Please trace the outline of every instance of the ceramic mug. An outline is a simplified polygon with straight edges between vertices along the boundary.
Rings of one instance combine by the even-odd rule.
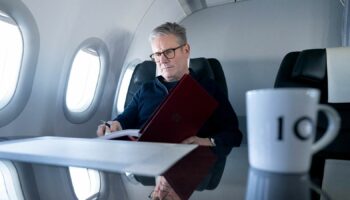
[[[320,94],[319,90],[307,88],[290,88],[286,89],[264,89],[248,91],[246,94],[247,116],[248,140],[249,162],[252,167],[263,170],[285,173],[300,173],[307,172],[310,167],[312,155],[323,148],[335,139],[340,126],[340,118],[337,112],[330,106],[319,104]],[[322,138],[315,142],[317,115],[319,111],[324,112],[328,120],[328,127]]]

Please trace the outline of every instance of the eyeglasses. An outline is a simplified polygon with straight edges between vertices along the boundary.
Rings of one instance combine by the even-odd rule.
[[[162,53],[167,59],[171,59],[175,57],[175,51],[180,48],[186,45],[187,44],[183,44],[175,48],[170,48],[165,50],[161,52],[156,52],[150,55],[150,58],[154,61],[159,61],[161,57]]]

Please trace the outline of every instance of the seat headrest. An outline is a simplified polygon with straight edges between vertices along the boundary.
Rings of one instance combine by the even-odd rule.
[[[149,61],[145,61],[136,65],[132,76],[130,82],[129,88],[128,89],[124,107],[126,107],[131,100],[134,95],[141,86],[142,84],[153,80],[156,74],[156,67],[155,62],[147,60]]]
[[[147,60],[148,61],[145,61],[136,65],[135,70],[133,74],[132,81],[135,83],[141,83],[141,84],[154,79],[156,71],[156,66],[155,62]]]
[[[281,87],[305,87],[316,88],[321,91],[321,102],[326,102],[328,94],[327,87],[327,72],[325,49],[311,49],[298,52],[291,52],[286,55],[283,59],[276,77],[274,87],[278,88]]]
[[[190,59],[190,67],[196,74],[199,78],[204,77],[209,78],[215,80],[215,77],[211,67],[207,59],[202,57],[200,58],[194,58]]]
[[[281,63],[280,67],[277,74],[274,87],[289,87],[294,85],[295,84],[291,81],[293,69],[300,52],[289,52],[283,59]]]
[[[305,50],[299,53],[299,54],[293,69],[292,76],[293,78],[302,80],[313,81],[317,82],[325,80],[326,76],[326,70],[327,66],[326,53],[325,49],[312,49],[308,50]]]

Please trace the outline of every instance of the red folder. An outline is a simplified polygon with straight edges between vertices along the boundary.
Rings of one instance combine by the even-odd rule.
[[[214,111],[218,105],[217,101],[203,89],[201,85],[189,75],[185,74],[179,82],[148,120],[145,125],[140,131],[141,136],[139,137],[138,141],[160,142],[171,143],[179,143],[191,136],[195,136],[199,130]]]

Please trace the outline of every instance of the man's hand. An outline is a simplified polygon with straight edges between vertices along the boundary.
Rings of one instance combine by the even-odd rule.
[[[152,200],[155,199],[165,199],[178,200],[182,200],[170,185],[167,181],[164,176],[158,176],[156,179],[156,184],[155,188],[151,194],[150,196]]]
[[[117,121],[109,121],[107,122],[102,124],[98,126],[98,127],[96,132],[97,136],[102,136],[106,134],[104,133],[109,133],[111,132],[118,131],[122,130],[122,128],[121,124]],[[105,124],[108,123],[110,127],[109,127]]]
[[[181,142],[184,144],[197,144],[203,146],[214,146],[209,138],[202,138],[195,136],[191,136],[193,137],[190,137],[186,139],[183,141]]]

